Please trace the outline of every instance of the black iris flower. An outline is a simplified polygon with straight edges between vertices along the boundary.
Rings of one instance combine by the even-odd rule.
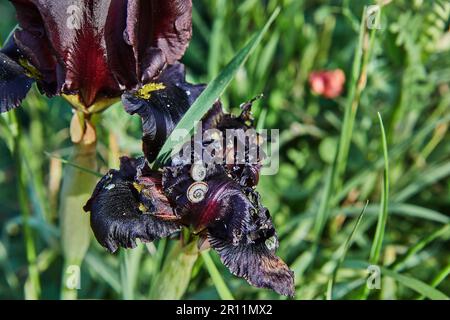
[[[262,205],[259,193],[255,190],[261,168],[260,161],[242,162],[231,162],[224,159],[235,156],[234,147],[223,141],[222,146],[223,161],[211,161],[195,162],[195,139],[186,144],[189,154],[182,159],[174,157],[157,170],[152,170],[150,165],[155,159],[163,144],[184,114],[202,91],[204,86],[188,84],[184,79],[184,67],[179,63],[167,67],[159,78],[165,89],[155,91],[146,99],[138,99],[133,95],[123,95],[123,104],[129,113],[142,117],[144,157],[137,159],[123,157],[119,170],[111,170],[102,178],[85,207],[91,214],[91,226],[98,241],[111,252],[115,252],[119,247],[134,248],[137,239],[146,242],[166,237],[187,227],[219,254],[222,261],[234,275],[245,278],[252,286],[272,289],[281,294],[290,296],[294,294],[294,274],[275,253],[278,246],[278,238],[268,210]],[[234,116],[223,111],[221,104],[218,100],[202,120],[202,128],[205,132],[212,129],[223,137],[227,129],[252,129],[251,103],[244,104],[240,116]],[[201,141],[200,150],[207,150],[217,139]],[[250,153],[246,148],[245,157]]]

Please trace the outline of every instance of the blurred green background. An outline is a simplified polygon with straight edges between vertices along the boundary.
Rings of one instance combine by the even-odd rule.
[[[368,200],[369,204],[336,276],[331,299],[407,299],[433,297],[438,293],[450,294],[450,245],[450,135],[448,131],[450,116],[450,1],[412,0],[383,1],[379,31],[360,28],[364,6],[375,2],[358,0],[336,1],[304,0],[194,0],[194,35],[188,51],[183,60],[188,70],[188,79],[193,82],[207,82],[213,79],[255,32],[260,30],[276,7],[282,11],[257,49],[222,97],[225,106],[236,113],[240,104],[263,92],[265,97],[255,104],[255,116],[268,128],[280,129],[280,168],[276,175],[263,177],[258,187],[264,203],[270,210],[280,238],[279,254],[296,273],[296,299],[323,299],[327,297],[327,288],[364,204]],[[65,167],[60,160],[50,157],[48,152],[67,159],[71,148],[68,126],[73,112],[61,97],[48,100],[34,90],[16,113],[20,123],[22,152],[19,160],[10,150],[15,141],[7,134],[8,116],[4,115],[0,130],[0,299],[21,299],[29,297],[28,259],[26,254],[22,210],[29,210],[31,215],[29,222],[41,284],[40,299],[59,299],[63,269],[57,213],[58,197]],[[98,118],[98,156],[102,173],[118,164],[118,155],[141,155],[141,126],[139,117],[128,116],[118,104]],[[107,253],[93,240],[81,269],[81,286],[77,297],[92,299],[117,299],[126,297],[119,256]],[[282,299],[271,291],[253,288],[244,280],[234,277],[220,262],[216,254],[211,252],[212,260],[219,271],[213,281],[202,257],[195,262],[187,290],[181,297],[189,299],[219,299],[225,282],[235,299]],[[150,298],[152,282],[161,274],[170,247],[175,245],[175,240],[164,240],[129,251],[129,286],[133,299]],[[325,99],[311,93],[307,78],[312,71],[338,68],[344,70],[347,79],[344,93],[336,99]],[[2,42],[16,24],[13,8],[8,1],[0,0],[0,33]],[[366,290],[367,264],[382,265],[380,289]],[[384,160],[378,111],[384,121],[390,169],[387,180],[383,180]],[[339,139],[350,141],[348,156],[334,162]],[[389,182],[388,211],[381,210],[383,183]],[[382,240],[379,260],[373,257],[373,243]],[[379,230],[385,229],[384,238],[375,235],[379,219]]]

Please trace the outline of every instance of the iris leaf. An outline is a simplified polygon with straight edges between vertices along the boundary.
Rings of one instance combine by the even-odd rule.
[[[186,113],[166,141],[158,155],[154,165],[155,169],[159,167],[169,159],[172,150],[176,145],[180,145],[180,139],[174,137],[174,132],[178,137],[182,131],[192,134],[194,128],[197,122],[201,120],[206,113],[229,85],[239,69],[246,61],[250,55],[258,45],[269,28],[281,10],[277,7],[261,31],[254,35],[245,47],[241,49],[217,77],[212,81],[209,84],[203,92]],[[182,141],[186,141],[190,136],[187,134]]]

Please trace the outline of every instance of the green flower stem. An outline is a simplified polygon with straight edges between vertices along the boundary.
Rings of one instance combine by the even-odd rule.
[[[59,213],[61,234],[62,249],[64,257],[64,264],[61,294],[61,299],[77,299],[77,292],[80,288],[80,268],[90,243],[91,234],[89,222],[89,215],[85,213],[82,207],[86,203],[95,187],[98,178],[87,170],[81,170],[77,167],[85,168],[94,172],[97,170],[96,147],[95,133],[91,132],[90,137],[85,137],[89,134],[86,133],[79,143],[74,144],[70,162],[75,165],[65,167],[64,178],[61,193]]]
[[[155,278],[152,284],[149,297],[150,299],[161,300],[177,300],[182,298],[188,287],[193,267],[199,256],[199,252],[197,246],[197,241],[192,241],[184,247],[180,241],[175,243],[165,261],[160,271]]]

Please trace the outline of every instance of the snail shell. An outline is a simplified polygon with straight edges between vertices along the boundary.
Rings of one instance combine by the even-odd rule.
[[[191,166],[191,170],[190,173],[193,180],[198,182],[204,180],[206,176],[206,167],[201,163],[195,163]]]
[[[187,191],[187,196],[188,200],[192,203],[198,203],[202,201],[205,197],[208,190],[209,189],[207,183],[198,181],[196,182],[195,182],[191,185],[190,186]]]

